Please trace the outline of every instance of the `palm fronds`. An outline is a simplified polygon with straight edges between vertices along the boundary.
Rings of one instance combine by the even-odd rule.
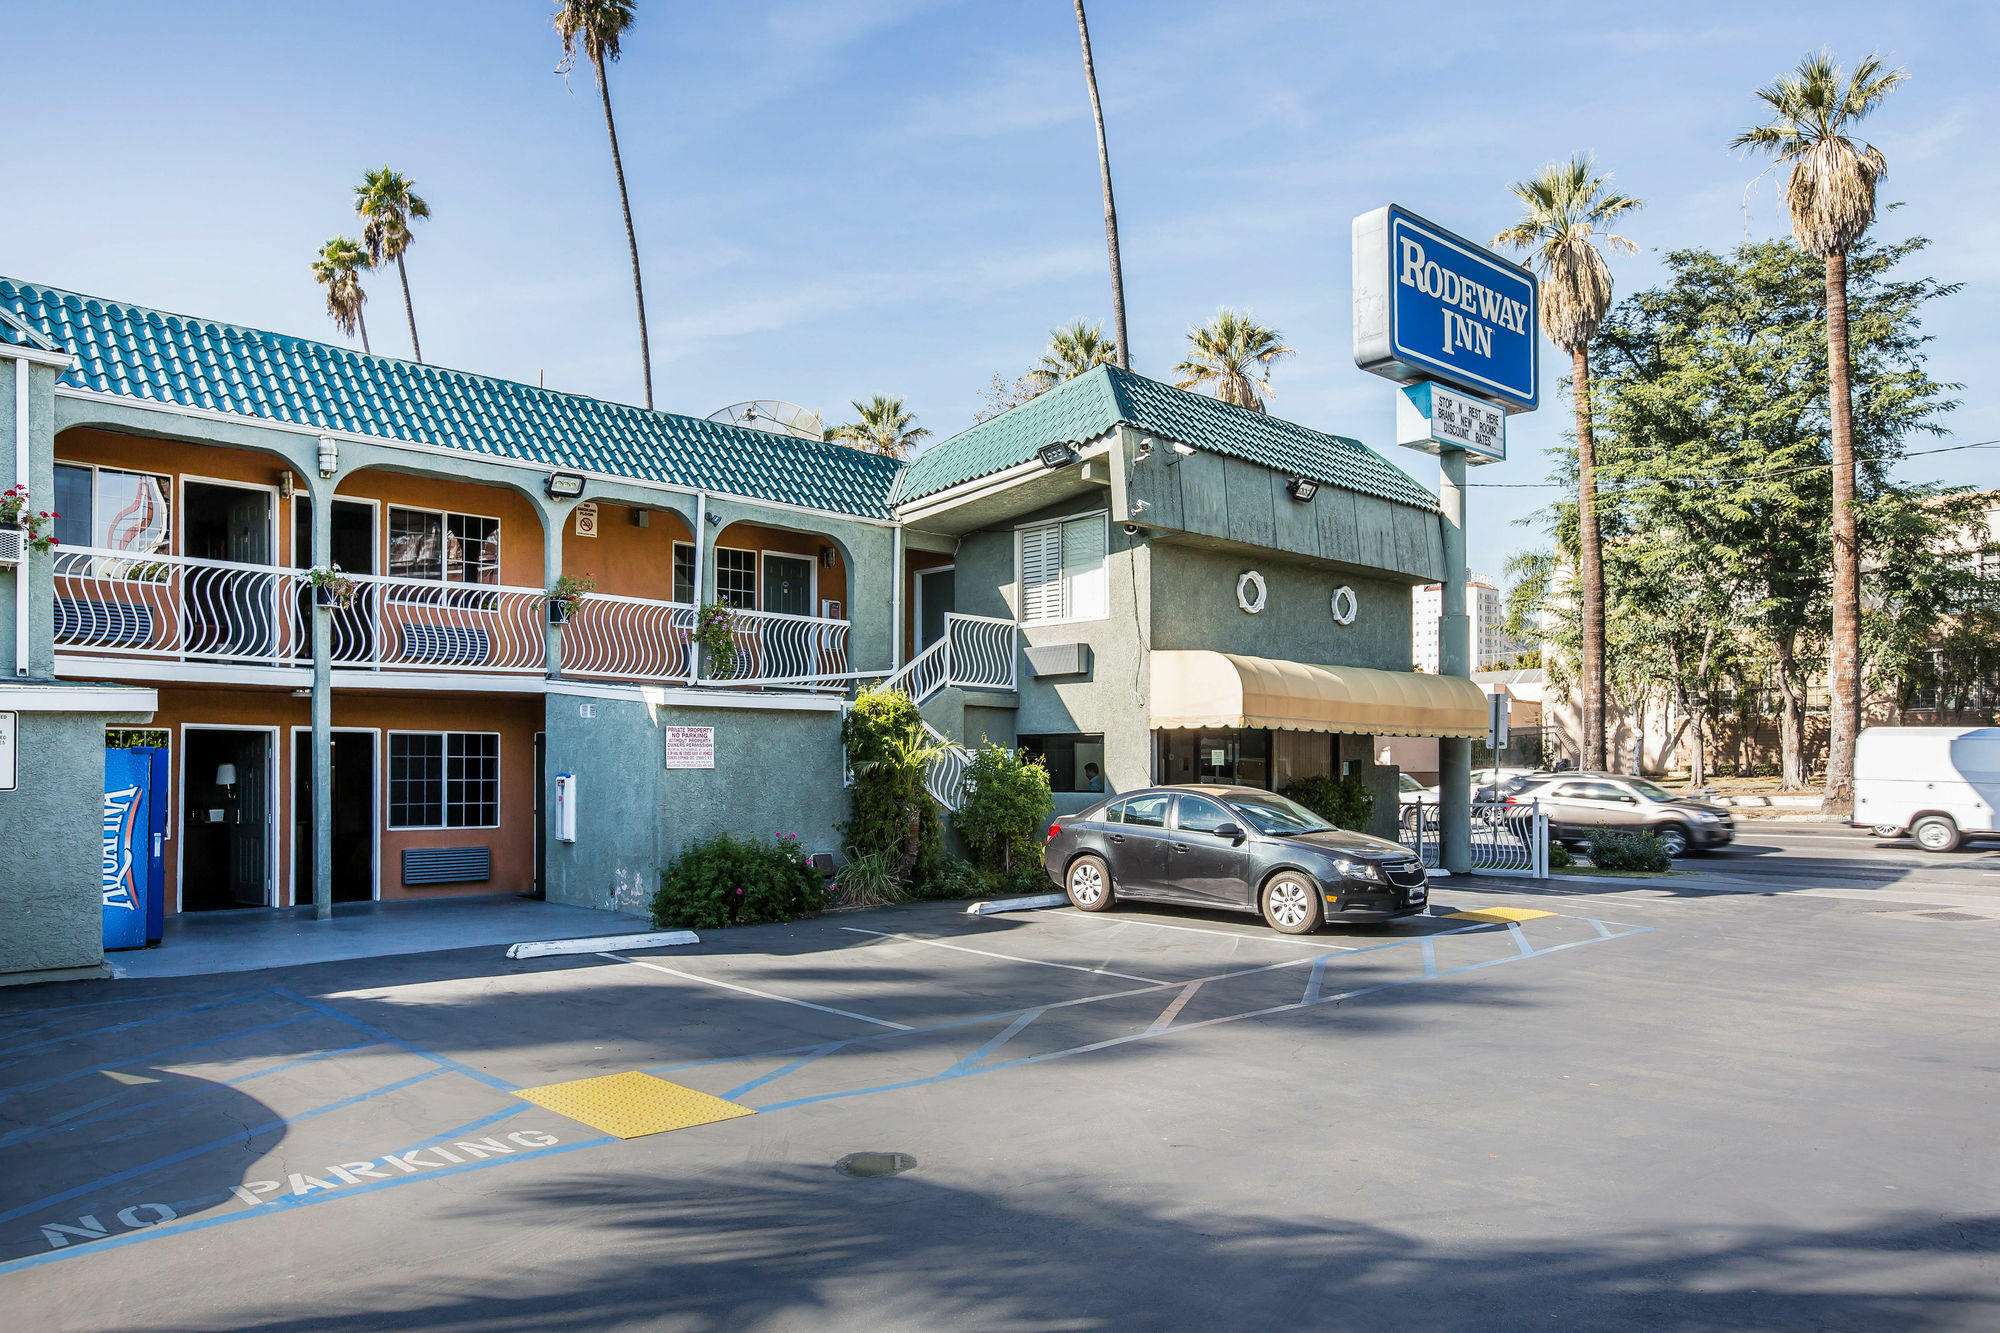
[[[1853,126],[1872,112],[1907,75],[1902,69],[1885,69],[1879,56],[1869,55],[1845,79],[1830,53],[1822,50],[1803,59],[1795,72],[1756,92],[1773,113],[1770,122],[1746,129],[1731,141],[1731,148],[1757,148],[1792,166],[1786,196],[1796,240],[1809,251],[1822,257],[1850,249],[1874,220],[1876,184],[1887,174],[1886,160],[1876,147],[1849,137]]]
[[[915,415],[904,410],[904,401],[900,398],[876,394],[865,404],[855,400],[851,405],[858,414],[858,420],[828,429],[824,438],[828,441],[848,442],[865,451],[896,459],[905,458],[916,443],[930,435],[928,429],[914,425]]]
[[[371,266],[364,248],[352,238],[337,235],[323,246],[312,263],[313,276],[325,288],[328,314],[337,329],[345,336],[354,337],[358,326],[365,351],[369,351],[363,307],[367,299],[358,275]]]
[[[1052,388],[1101,364],[1118,364],[1118,348],[1116,342],[1104,336],[1101,323],[1089,324],[1080,319],[1072,324],[1052,330],[1050,343],[1041,361],[1027,372],[1026,379],[1039,392]]]
[[[1547,164],[1534,176],[1509,186],[1525,210],[1520,221],[1494,236],[1493,244],[1530,252],[1532,261],[1543,273],[1539,311],[1544,331],[1561,351],[1572,353],[1588,344],[1611,305],[1612,289],[1609,269],[1599,244],[1612,250],[1637,251],[1634,242],[1607,229],[1616,218],[1643,206],[1643,200],[1610,190],[1611,173],[1597,173],[1591,154],[1580,154],[1565,162]]]
[[[1267,372],[1277,361],[1296,355],[1296,350],[1284,344],[1278,330],[1258,324],[1248,313],[1222,307],[1208,324],[1189,330],[1190,356],[1174,368],[1179,389],[1198,390],[1213,385],[1215,398],[1254,411],[1265,411],[1264,398],[1272,393]]]

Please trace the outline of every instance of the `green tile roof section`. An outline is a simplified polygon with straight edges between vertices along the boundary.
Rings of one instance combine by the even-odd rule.
[[[1357,440],[1330,434],[1182,390],[1112,366],[1100,366],[995,418],[982,422],[920,454],[900,476],[893,498],[898,506],[1031,460],[1043,445],[1060,442],[1082,444],[1121,424],[1164,438],[1382,499],[1436,513],[1436,497],[1396,466]]]
[[[75,356],[78,363],[58,384],[124,397],[298,426],[465,450],[470,453],[686,487],[869,518],[889,518],[889,497],[901,464],[841,445],[799,439],[360,352],[348,348],[138,307],[0,277],[0,308]]]

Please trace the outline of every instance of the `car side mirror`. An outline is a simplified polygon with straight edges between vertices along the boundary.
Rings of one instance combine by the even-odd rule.
[[[1636,798],[1630,795],[1622,794],[1615,798],[1619,803],[1630,804],[1637,804]]]
[[[1246,835],[1241,827],[1232,823],[1219,826],[1213,830],[1214,835],[1219,838],[1227,839],[1233,842],[1242,842]]]

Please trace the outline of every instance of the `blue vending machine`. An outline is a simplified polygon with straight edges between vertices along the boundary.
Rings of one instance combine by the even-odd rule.
[[[149,899],[155,897],[151,840],[150,795],[154,763],[151,750],[106,748],[102,838],[102,941],[106,951],[144,947],[147,943]]]
[[[145,803],[150,823],[150,851],[145,914],[147,947],[157,947],[163,940],[164,900],[164,848],[169,800],[168,748],[163,746],[140,748],[151,757],[150,785]]]

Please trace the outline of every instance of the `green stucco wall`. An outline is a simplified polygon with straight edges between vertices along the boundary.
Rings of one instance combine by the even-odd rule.
[[[721,832],[765,839],[780,831],[799,834],[808,852],[838,852],[841,842],[837,826],[849,814],[839,741],[841,714],[837,711],[648,704],[641,699],[552,692],[547,704],[547,809],[554,810],[553,776],[568,771],[579,775],[577,842],[548,844],[547,895],[552,902],[644,913],[658,884],[661,871],[685,845]],[[662,727],[695,726],[715,728],[715,769],[666,769]]]
[[[144,723],[150,715],[21,711],[18,715],[17,763],[19,776],[16,791],[0,791],[0,982],[98,968],[103,961],[101,915],[101,863],[105,726]]]
[[[1412,664],[1412,604],[1409,584],[1368,578],[1270,552],[1255,554],[1199,547],[1161,538],[1152,549],[1154,647],[1160,649],[1204,649],[1308,663],[1409,671]],[[1268,590],[1263,611],[1247,614],[1238,603],[1236,589],[1240,577],[1251,570],[1261,574]],[[1354,589],[1358,611],[1351,625],[1342,626],[1333,619],[1332,593],[1342,585]]]

